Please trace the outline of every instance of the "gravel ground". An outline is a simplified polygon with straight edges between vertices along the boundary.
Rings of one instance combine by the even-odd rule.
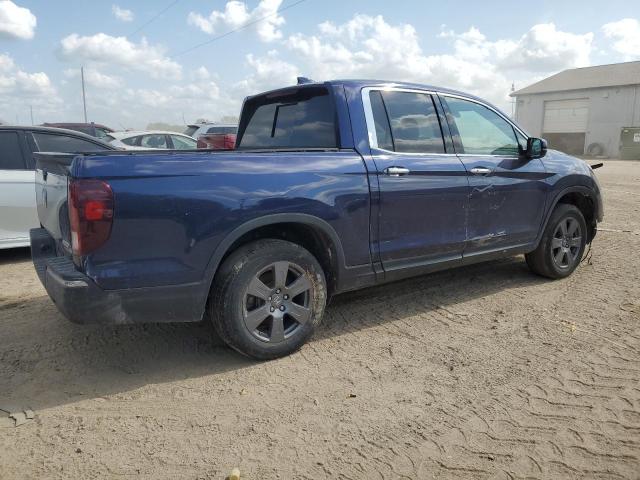
[[[594,243],[590,262],[585,261],[571,278],[553,282],[529,274],[522,257],[468,267],[336,297],[316,338],[294,356],[266,363],[252,362],[225,348],[206,325],[73,326],[58,313],[40,285],[25,251],[0,251],[0,408],[11,410],[33,409],[36,417],[17,427],[12,419],[0,411],[0,479],[27,478],[224,478],[237,465],[245,478],[319,479],[432,478],[640,478],[640,162],[608,162],[598,173],[605,192],[605,221]]]

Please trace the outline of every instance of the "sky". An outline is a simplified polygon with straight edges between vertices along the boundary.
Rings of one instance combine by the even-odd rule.
[[[80,69],[84,66],[88,120],[118,128],[144,128],[151,122],[186,124],[202,118],[213,121],[238,114],[244,97],[266,90],[294,84],[298,75],[319,81],[340,78],[367,78],[424,83],[462,90],[484,97],[510,114],[512,83],[517,90],[564,69],[640,59],[640,14],[635,2],[627,0],[498,1],[340,0],[140,0],[136,1],[36,0],[0,0],[0,122],[30,124],[32,110],[34,123],[84,121]]]

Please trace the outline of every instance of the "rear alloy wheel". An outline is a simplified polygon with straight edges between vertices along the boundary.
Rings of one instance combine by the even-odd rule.
[[[585,220],[580,210],[572,204],[559,204],[551,215],[542,238],[536,250],[525,255],[526,260],[531,270],[540,275],[555,279],[567,277],[576,269],[582,258],[586,244],[587,229]]]
[[[245,355],[259,359],[269,359],[287,355],[298,349],[310,338],[321,319],[326,301],[326,286],[324,274],[316,259],[305,249],[297,244],[275,239],[264,239],[242,246],[226,259],[217,274],[212,289],[209,309],[216,331],[227,344]]]
[[[279,261],[271,264],[256,274],[247,287],[244,295],[243,316],[245,326],[254,337],[261,341],[275,343],[282,342],[291,336],[312,318],[311,301],[314,294],[314,286],[302,268],[294,263],[286,261]]]

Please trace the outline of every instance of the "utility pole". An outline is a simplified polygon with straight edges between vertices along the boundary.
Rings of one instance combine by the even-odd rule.
[[[83,102],[84,112],[84,122],[87,123],[87,110],[86,103],[85,86],[84,73],[84,69],[82,65],[81,70],[82,91]]]
[[[512,108],[511,118],[514,120],[515,120],[515,108],[516,98],[512,96],[511,104]],[[512,82],[511,91],[512,95],[515,90],[515,84],[516,83]]]
[[[34,125],[33,108],[31,104],[30,106],[30,110],[31,122],[32,126]]]

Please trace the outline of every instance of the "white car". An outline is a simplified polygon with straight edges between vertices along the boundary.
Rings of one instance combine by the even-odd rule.
[[[113,132],[105,137],[105,141],[109,142],[113,146],[127,150],[171,149],[180,150],[188,150],[197,148],[197,143],[195,139],[187,135],[175,132],[167,131],[124,131],[120,132]]]
[[[30,246],[29,230],[40,225],[36,210],[35,174],[34,152],[59,152],[64,153],[114,150],[114,147],[98,139],[82,133],[65,129],[30,126],[0,126],[0,249]]]

